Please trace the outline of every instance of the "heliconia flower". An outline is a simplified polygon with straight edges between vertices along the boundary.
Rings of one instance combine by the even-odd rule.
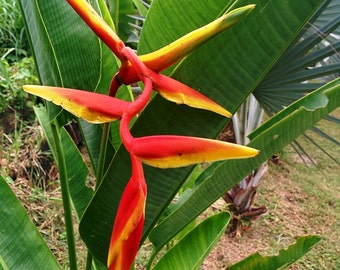
[[[158,50],[148,54],[139,56],[142,62],[144,62],[152,71],[159,72],[166,69],[183,58],[195,49],[213,37],[230,27],[250,13],[255,7],[255,5],[248,5],[233,10],[223,15],[212,22],[187,34],[168,45]],[[110,27],[88,3],[84,0],[67,0],[74,9],[97,35],[114,53],[123,63],[121,73],[124,83],[128,85],[139,81],[139,78],[131,64],[128,63],[121,53],[121,49],[125,47],[123,42]]]
[[[130,270],[138,250],[143,229],[146,198],[146,186],[143,171],[142,164],[139,160],[132,156],[131,155],[132,167],[132,175],[122,195],[117,212],[111,237],[107,263],[108,268],[114,270]]]
[[[221,141],[195,137],[170,135],[156,135],[130,139],[127,146],[129,152],[146,164],[152,166],[162,168],[172,168],[185,166],[205,162],[212,162],[221,160],[247,158],[256,156],[259,152],[258,150],[245,146]]]
[[[105,95],[86,91],[66,88],[46,86],[26,85],[22,88],[27,92],[43,98],[54,103],[54,104],[59,105],[66,110],[79,117],[91,123],[101,123],[113,121],[121,119],[123,114],[131,103]]]
[[[124,146],[130,154],[132,165],[132,175],[123,192],[116,215],[112,232],[108,254],[107,265],[109,269],[121,270],[127,270],[131,268],[139,248],[144,224],[146,197],[146,185],[143,171],[142,162],[151,166],[163,168],[171,168],[206,162],[211,162],[220,160],[253,157],[257,155],[259,151],[249,147],[208,139],[192,137],[169,135],[149,136],[137,138],[132,136],[129,125],[132,118],[142,111],[150,100],[153,88],[165,98],[177,103],[208,110],[230,118],[230,113],[218,104],[187,85],[159,73],[181,59],[193,50],[211,38],[235,23],[249,13],[255,6],[251,5],[231,11],[209,24],[186,35],[182,38],[159,50],[144,56],[138,57],[133,50],[125,46],[123,42],[108,25],[85,0],[67,0],[74,9],[121,61],[121,68],[114,78],[111,84],[109,96],[91,92],[60,87],[40,86],[27,85],[23,87],[25,91],[51,101],[77,116],[93,123],[101,123],[120,120],[120,135]],[[142,81],[144,85],[144,91],[134,102],[128,102],[112,97],[122,83],[129,84]]]

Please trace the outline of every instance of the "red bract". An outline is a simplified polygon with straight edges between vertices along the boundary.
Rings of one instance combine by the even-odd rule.
[[[161,96],[170,101],[174,102],[178,104],[185,104],[191,107],[208,110],[226,117],[231,118],[232,114],[224,108],[194,89],[178,81],[164,75],[156,73],[153,77],[154,79],[154,88]]]
[[[250,157],[257,155],[260,151],[245,146],[214,140],[194,137],[180,136],[161,135],[159,136],[150,136],[139,138],[135,138],[132,142],[129,152],[139,158],[144,163],[154,167],[167,168],[172,168],[185,166],[199,163],[230,159],[234,159]]]
[[[136,74],[140,77],[140,81],[144,78],[148,78],[152,81],[153,85],[153,89],[160,93],[163,97],[170,101],[174,102],[178,104],[185,104],[192,107],[202,109],[208,110],[222,115],[227,117],[231,117],[231,113],[215,102],[199,92],[184,84],[167,76],[157,73],[148,68],[137,56],[132,50],[128,48],[124,48],[121,52],[133,65],[136,70]],[[125,75],[119,73],[119,77]]]
[[[144,216],[146,197],[146,186],[141,162],[133,156],[131,156],[132,166],[132,175],[122,195],[116,216],[111,238],[107,264],[108,268],[113,270],[125,269],[127,270],[131,268],[135,257],[139,247],[139,244],[143,229],[144,221]]]
[[[22,88],[27,92],[46,99],[46,100],[51,101],[55,104],[60,106],[78,117],[82,118],[91,123],[103,123],[121,119],[123,114],[132,103],[121,100],[101,94],[85,91],[73,89],[57,87],[53,87],[30,85],[26,85]]]

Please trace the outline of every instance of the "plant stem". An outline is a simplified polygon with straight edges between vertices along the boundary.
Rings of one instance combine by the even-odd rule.
[[[77,270],[77,264],[75,242],[73,226],[72,212],[70,196],[68,182],[67,173],[67,169],[59,131],[58,123],[55,121],[51,123],[51,128],[54,142],[55,146],[56,158],[58,167],[62,196],[66,233],[68,249],[69,260],[70,270]]]

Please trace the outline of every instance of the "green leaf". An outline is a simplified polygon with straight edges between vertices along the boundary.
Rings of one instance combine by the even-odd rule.
[[[281,250],[277,256],[267,256],[263,257],[258,253],[256,253],[229,267],[228,270],[261,270],[265,269],[267,270],[282,269],[286,268],[295,262],[307,253],[314,246],[321,241],[321,238],[317,236],[306,236],[298,238],[295,244],[289,246],[287,250]]]
[[[196,187],[192,189],[191,193],[185,202],[158,225],[154,229],[150,234],[150,238],[156,247],[160,247],[165,244],[194,218],[205,210],[206,206],[211,204],[244,178],[248,173],[257,168],[273,154],[281,149],[335,109],[340,106],[340,78],[328,84],[288,107],[277,115],[271,118],[251,134],[252,139],[248,146],[258,149],[262,152],[256,157],[251,159],[237,160],[230,160],[222,162],[217,162],[209,166],[198,178]],[[303,104],[310,104],[309,100],[318,99],[322,93],[328,100],[327,106],[313,110],[306,109]]]
[[[145,4],[146,2],[142,0],[133,0],[133,2],[137,9],[139,13],[142,17],[146,17],[148,11],[148,7]]]
[[[60,269],[56,260],[53,256],[44,240],[37,230],[35,226],[31,221],[27,214],[25,209],[6,182],[4,178],[0,175],[0,266],[4,269],[16,269],[20,270],[33,269],[44,269],[48,270],[55,269]]]
[[[37,65],[41,83],[45,85],[56,86],[63,86],[71,88],[87,90],[107,94],[112,77],[118,71],[118,65],[115,57],[109,49],[102,43],[82,20],[65,1],[40,1],[26,0],[20,2],[21,7],[26,24],[26,28],[30,38],[31,46]],[[85,142],[92,141],[94,137],[101,138],[101,130],[94,127],[98,134],[83,132]],[[51,120],[60,113],[60,108],[48,102],[48,109]],[[125,87],[119,93],[119,98],[128,99],[130,95]],[[95,8],[99,11],[98,3],[95,0]],[[97,163],[93,163],[94,171]],[[58,117],[59,124],[62,125],[66,124],[60,122]],[[96,160],[91,157],[91,162]]]
[[[20,3],[22,10],[34,55],[36,60],[39,74],[42,84],[53,86],[60,86],[93,91],[103,93],[107,93],[111,78],[117,69],[117,63],[115,58],[109,50],[104,46],[90,29],[65,1],[43,1],[21,0]]]
[[[288,1],[277,1],[258,0],[254,1],[238,1],[238,7],[256,2],[256,8],[250,15],[217,37],[211,40],[186,58],[177,66],[173,76],[195,87],[231,111],[235,111],[249,94],[258,84],[297,35],[321,2],[320,0]],[[147,16],[138,49],[139,54],[150,52],[167,44],[186,33],[215,19],[230,6],[231,2],[227,3],[221,0],[215,1],[174,0],[164,1],[154,0]],[[80,223],[80,233],[91,251],[100,261],[105,262],[114,218],[122,192],[130,176],[130,161],[125,149],[120,148],[105,175],[104,179],[87,209]],[[215,138],[229,120],[209,112],[190,108],[165,101],[159,96],[155,96],[134,124],[132,132],[135,137],[153,134],[169,134],[188,135]],[[148,188],[144,234],[145,239],[190,173],[193,167],[164,170],[145,166],[145,176]],[[210,193],[211,186],[215,200],[218,198],[212,183],[209,187],[204,186],[205,193],[200,193],[199,200],[190,205],[194,210],[176,217],[171,224],[172,228],[167,226],[162,228],[161,239],[170,235],[169,231],[180,229],[183,223],[188,224],[191,220],[212,203]],[[232,167],[231,171],[223,171],[224,175],[237,174],[239,167]],[[228,184],[217,192],[221,195],[233,186]],[[246,175],[253,166],[248,166],[236,176]],[[231,184],[237,183],[242,177],[236,177]],[[267,158],[263,152],[262,159]]]
[[[206,257],[219,240],[222,235],[225,231],[227,225],[230,219],[230,213],[222,212],[206,219],[192,230],[164,255],[153,268],[154,270],[167,269],[198,269]]]

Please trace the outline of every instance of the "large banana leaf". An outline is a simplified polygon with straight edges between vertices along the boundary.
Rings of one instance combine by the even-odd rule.
[[[293,40],[309,18],[317,8],[320,1],[304,1],[304,3],[293,1],[238,1],[237,6],[244,5],[255,2],[258,6],[247,18],[216,38],[212,40],[190,55],[176,67],[173,76],[197,88],[230,110],[234,112],[248,95],[257,85]],[[169,43],[184,34],[218,17],[224,11],[231,5],[223,1],[159,1],[155,0],[152,4],[146,19],[139,45],[139,53],[149,52]],[[108,249],[109,239],[115,214],[121,194],[130,176],[129,156],[122,147],[117,153],[106,174],[105,178],[83,216],[80,226],[80,233],[93,254],[102,261],[106,261],[106,253],[102,251]],[[186,134],[205,137],[216,137],[228,121],[211,113],[172,104],[156,96],[150,103],[136,122],[132,130],[134,135],[139,136],[150,134]],[[145,166],[145,175],[148,186],[148,194],[144,235],[146,237],[191,171],[192,167],[167,170],[156,169]],[[209,192],[200,197],[200,208],[195,215],[210,205],[211,201],[207,196]],[[237,169],[242,176],[246,175],[249,171]],[[219,195],[228,190],[229,186],[219,191]],[[183,10],[187,10],[187,14],[183,17]],[[236,178],[235,183],[241,179]]]
[[[22,0],[20,3],[27,26],[30,41],[36,61],[39,74],[41,81],[44,85],[59,86],[89,90],[103,93],[107,93],[109,84],[112,77],[117,68],[117,64],[115,58],[109,51],[98,39],[81,19],[65,1],[46,1],[42,0],[32,1],[26,1]]]
[[[0,269],[16,269],[20,270],[31,269],[44,269],[48,270],[55,269],[60,269],[58,264],[48,247],[45,241],[39,233],[35,226],[30,219],[25,209],[6,182],[4,178],[0,175],[0,211],[1,215],[0,222]]]

